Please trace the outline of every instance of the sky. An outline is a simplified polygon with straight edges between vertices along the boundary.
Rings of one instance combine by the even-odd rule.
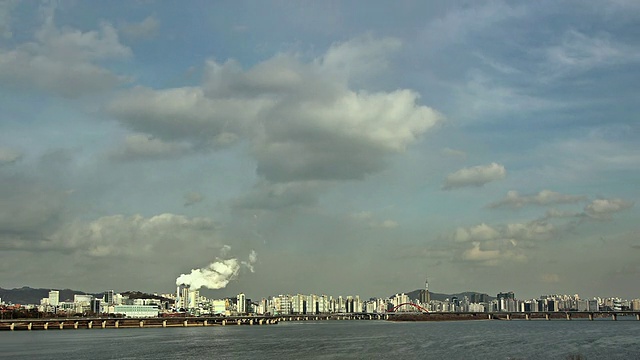
[[[640,186],[640,2],[632,0],[528,1],[124,1],[0,1],[0,287],[72,288],[89,292],[138,290],[158,293],[175,291],[177,277],[211,273],[224,278],[220,289],[202,292],[215,298],[245,292],[250,299],[288,293],[381,297],[422,288],[427,275],[432,293],[513,291],[521,300],[547,294],[640,298]],[[234,265],[228,272],[215,272],[220,263]]]

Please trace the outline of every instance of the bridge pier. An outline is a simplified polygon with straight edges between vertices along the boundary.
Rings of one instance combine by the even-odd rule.
[[[104,330],[106,327],[106,320],[103,320],[101,326]]]
[[[43,330],[48,330],[49,323],[47,322],[45,322],[43,328],[45,329]]]
[[[92,329],[93,325],[93,321],[89,321],[87,325],[88,329]]]
[[[616,321],[617,319],[617,314],[613,313],[612,314],[612,320]]]
[[[249,325],[253,325],[254,324],[254,320],[252,319],[249,320]]]
[[[183,322],[183,327],[187,327],[188,325],[188,320],[185,319]]]
[[[221,325],[224,326],[226,325],[226,321],[224,318],[221,322]]]
[[[241,325],[241,320],[237,320],[236,323],[237,325]]]
[[[531,314],[527,313],[526,315],[525,313],[525,319],[527,320],[531,320]]]
[[[493,319],[493,315],[490,313],[488,313],[488,318],[489,320]]]
[[[550,314],[548,313],[545,314],[545,319],[548,320],[550,320]]]
[[[139,322],[139,327],[142,328],[144,327],[144,321],[142,320],[140,321]]]
[[[75,322],[74,323],[74,329],[78,329],[79,325],[79,322],[77,321]]]
[[[637,314],[636,315],[636,320],[640,321],[640,313],[639,313]]]
[[[571,314],[570,313],[566,313],[566,318],[567,320],[571,320]]]
[[[59,328],[60,330],[64,329],[64,322],[60,322],[59,324]]]
[[[30,322],[27,327],[28,330],[32,330],[32,323]]]
[[[166,328],[167,326],[167,320],[163,320],[162,325],[163,328]]]
[[[594,315],[593,313],[589,313],[589,320],[592,321],[594,320]]]
[[[116,320],[114,326],[116,327],[114,328],[119,328],[119,320]]]
[[[507,320],[511,320],[511,314],[509,313],[507,313]]]
[[[15,323],[11,323],[9,329],[10,327],[10,329],[12,332],[15,328]]]
[[[204,327],[208,326],[208,321],[206,320],[203,321],[203,326],[206,326]]]

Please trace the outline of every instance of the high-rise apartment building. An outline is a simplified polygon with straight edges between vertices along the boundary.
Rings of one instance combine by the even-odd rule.
[[[241,293],[237,295],[237,312],[240,314],[246,314],[247,312],[247,304],[246,297],[244,293]]]
[[[55,290],[51,290],[49,293],[48,300],[49,298],[49,304],[53,306],[58,306],[59,302],[59,291]]]
[[[104,302],[108,305],[113,305],[115,304],[115,300],[114,297],[115,293],[114,290],[106,290],[104,294]]]

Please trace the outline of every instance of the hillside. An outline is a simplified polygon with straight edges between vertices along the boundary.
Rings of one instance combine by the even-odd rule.
[[[31,288],[26,286],[21,288],[9,289],[0,288],[0,298],[4,303],[23,304],[40,304],[40,300],[47,297],[51,289],[37,288]],[[75,294],[88,294],[85,292],[69,289],[62,289],[64,290],[55,289],[60,291],[59,298],[60,301],[72,301]],[[101,297],[102,293],[97,295]],[[90,295],[96,295],[95,293]]]
[[[431,292],[430,295],[431,300],[443,301],[447,299],[452,299],[450,298],[456,297],[461,300],[466,296],[470,299],[473,299],[473,295],[485,295],[489,301],[493,300],[496,298],[487,294],[476,292],[470,292],[468,291],[466,292],[451,294],[435,293]],[[410,299],[419,299],[419,295],[421,288],[413,291],[406,293]]]

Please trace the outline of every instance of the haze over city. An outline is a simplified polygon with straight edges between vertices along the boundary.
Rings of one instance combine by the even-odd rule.
[[[183,275],[192,282],[218,262],[225,264],[225,282],[208,283],[218,297],[246,293],[249,298],[296,292],[384,297],[421,288],[427,275],[431,291],[439,293],[512,291],[526,299],[554,293],[637,298],[640,269],[639,187],[640,175],[640,1],[598,1],[313,1],[295,2],[15,1],[0,1],[0,287],[72,288],[95,293],[106,289],[172,292]]]

